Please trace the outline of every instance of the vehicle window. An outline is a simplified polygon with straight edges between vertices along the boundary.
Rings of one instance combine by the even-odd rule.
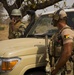
[[[47,15],[44,15],[40,17],[36,20],[34,27],[32,27],[32,28],[29,35],[40,34],[49,32],[47,33],[52,33],[50,32],[55,33],[55,30],[53,30],[57,28],[53,26],[52,23],[52,18]]]
[[[74,12],[67,12],[68,18],[67,19],[67,23],[70,27],[74,29]]]

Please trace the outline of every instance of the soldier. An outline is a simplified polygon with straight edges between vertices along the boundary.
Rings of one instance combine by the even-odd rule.
[[[24,37],[24,33],[26,26],[25,24],[21,22],[22,16],[21,11],[18,9],[13,9],[11,13],[11,22],[9,24],[9,39],[17,38]]]
[[[70,59],[73,49],[73,43],[74,33],[72,29],[67,25],[67,16],[66,12],[62,9],[61,9],[59,10],[54,13],[53,19],[52,22],[53,20],[53,25],[57,27],[59,31],[60,32],[58,32],[53,36],[52,40],[53,44],[52,42],[53,46],[51,47],[55,48],[53,50],[53,54],[52,55],[54,56],[55,60],[55,64],[52,68],[52,70],[51,75],[61,75],[61,71],[62,73],[64,69],[63,70],[64,66],[66,69],[66,73],[62,74],[62,75],[66,74],[67,75],[72,75],[72,70],[73,72],[72,67],[71,61],[68,60]]]

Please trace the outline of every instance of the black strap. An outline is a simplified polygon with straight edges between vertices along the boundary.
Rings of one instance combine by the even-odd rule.
[[[72,29],[69,27],[63,27],[65,28],[61,29],[59,33],[61,34],[64,29]]]
[[[72,29],[69,27],[64,27],[63,30],[62,28],[58,34],[58,39],[61,40],[61,46],[63,46],[63,40],[61,34],[64,29]]]

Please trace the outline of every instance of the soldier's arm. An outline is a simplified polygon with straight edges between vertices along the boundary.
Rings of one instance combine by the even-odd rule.
[[[11,20],[9,24],[9,33],[8,38],[11,39],[15,37],[13,35],[14,27],[15,22],[11,19]]]
[[[62,53],[56,65],[55,64],[55,69],[52,73],[52,75],[56,75],[54,74],[57,73],[60,69],[61,68],[64,66],[69,59],[71,55],[73,48],[73,34],[74,32],[73,31],[69,29],[67,29],[63,30],[63,32],[61,33],[63,40],[63,48]]]
[[[56,65],[55,64],[55,68],[52,72],[52,75],[56,75],[56,74],[59,70],[59,69],[63,67],[69,59],[71,55],[73,44],[74,43],[71,42],[64,44],[63,49],[63,51]]]
[[[24,35],[25,27],[22,25],[21,25],[18,30],[15,34],[15,35],[18,39],[18,37],[23,37]]]

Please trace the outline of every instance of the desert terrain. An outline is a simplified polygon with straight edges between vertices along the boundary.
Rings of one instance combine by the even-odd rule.
[[[9,39],[8,38],[8,34],[9,26],[4,24],[0,24],[0,41],[5,40]]]

